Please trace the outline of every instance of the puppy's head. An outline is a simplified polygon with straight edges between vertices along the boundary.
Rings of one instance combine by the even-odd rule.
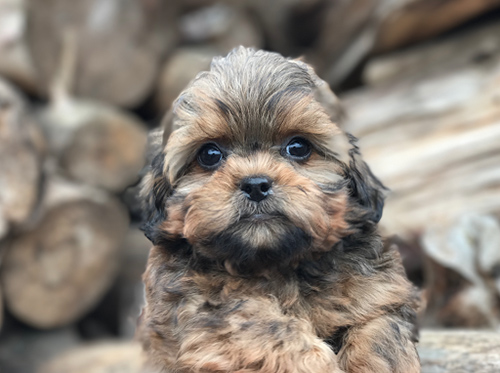
[[[353,137],[342,132],[336,124],[339,119],[338,101],[326,84],[317,77],[309,66],[299,61],[286,59],[278,54],[239,48],[224,58],[214,59],[209,72],[201,73],[176,101],[166,118],[164,149],[153,161],[152,169],[144,184],[147,213],[146,234],[155,245],[164,245],[173,250],[181,241],[189,246],[192,254],[223,262],[241,271],[251,268],[263,268],[269,265],[288,265],[296,260],[329,250],[342,238],[367,225],[374,225],[380,218],[383,205],[382,186],[361,159]]]

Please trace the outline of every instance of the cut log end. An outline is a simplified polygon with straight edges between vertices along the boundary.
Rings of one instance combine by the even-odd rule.
[[[128,223],[126,214],[118,203],[113,200],[99,203],[89,200],[82,199],[64,203],[49,209],[35,228],[12,239],[3,261],[2,278],[7,306],[18,318],[31,325],[40,328],[52,328],[68,324],[75,321],[96,304],[111,284],[117,272],[117,250]]]
[[[61,162],[63,167],[72,178],[109,190],[118,192],[123,190],[137,179],[139,171],[144,167],[147,139],[147,133],[140,123],[127,116],[114,112],[100,112],[94,120],[76,130],[72,139],[61,156]]]

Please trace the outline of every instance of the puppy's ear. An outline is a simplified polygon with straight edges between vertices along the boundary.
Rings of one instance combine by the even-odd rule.
[[[366,213],[366,218],[374,223],[378,223],[381,218],[384,205],[385,194],[387,189],[373,174],[368,166],[361,158],[359,149],[356,145],[357,140],[354,136],[347,134],[352,147],[350,151],[350,160],[348,168],[349,186],[351,196]]]
[[[151,165],[151,169],[143,180],[141,193],[143,200],[143,224],[141,228],[144,232],[147,238],[154,244],[158,244],[160,231],[159,232],[158,225],[167,218],[165,207],[166,201],[172,192],[170,184],[164,174],[164,164],[165,154],[161,152],[154,157]]]

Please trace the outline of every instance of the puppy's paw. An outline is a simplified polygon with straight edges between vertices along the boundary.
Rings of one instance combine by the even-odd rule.
[[[271,350],[263,350],[258,348],[243,350],[235,349],[231,351],[226,350],[226,354],[220,354],[221,350],[216,351],[207,348],[204,354],[201,350],[195,354],[191,353],[180,355],[176,365],[180,372],[213,373],[231,372],[236,373],[344,373],[338,365],[336,356],[327,344],[319,340],[313,344],[300,347],[295,341],[284,341]]]
[[[294,364],[294,370],[290,370],[290,372],[297,373],[310,373],[314,372],[323,373],[343,373],[343,372],[338,365],[336,356],[326,343],[321,342],[312,347],[311,350],[301,354],[297,354]]]
[[[340,373],[344,372],[338,367],[337,358],[333,351],[324,342],[317,340],[313,345],[303,348],[295,350],[293,345],[284,346],[283,350],[274,351],[270,353],[263,365],[257,372],[262,373]]]

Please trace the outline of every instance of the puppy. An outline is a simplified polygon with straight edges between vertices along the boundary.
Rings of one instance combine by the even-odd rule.
[[[337,98],[307,64],[275,54],[240,47],[224,58],[214,58],[209,72],[201,73],[178,98],[166,118],[164,149],[154,160],[143,187],[147,215],[144,231],[153,244],[144,278],[147,302],[143,315],[141,338],[151,361],[166,372],[357,373],[411,373],[420,371],[414,330],[417,301],[416,292],[406,278],[397,251],[384,248],[376,229],[382,213],[384,188],[361,159],[354,137],[343,132],[336,124],[340,119]]]

